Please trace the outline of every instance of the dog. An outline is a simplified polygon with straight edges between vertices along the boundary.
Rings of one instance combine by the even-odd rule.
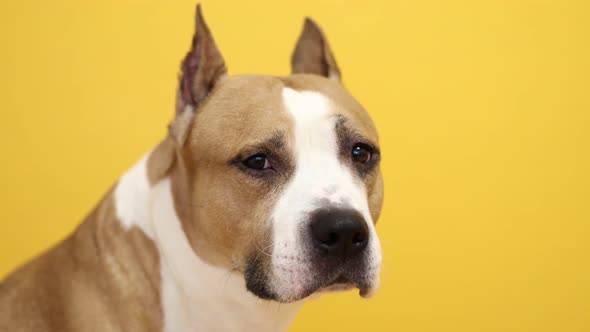
[[[325,292],[358,289],[362,297],[370,297],[378,287],[382,256],[375,225],[381,210],[383,192],[378,135],[370,116],[340,83],[341,74],[323,31],[310,19],[306,19],[291,59],[292,75],[283,77],[252,75],[229,76],[223,59],[198,5],[191,48],[182,62],[176,101],[176,114],[169,127],[169,134],[120,179],[76,230],[60,244],[15,271],[0,284],[0,331],[278,331],[286,329],[306,299]]]

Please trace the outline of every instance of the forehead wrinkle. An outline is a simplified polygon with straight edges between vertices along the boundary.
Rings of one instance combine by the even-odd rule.
[[[373,148],[379,152],[378,142],[371,138],[364,135],[360,132],[353,126],[350,125],[350,118],[342,114],[336,114],[335,130],[336,130],[338,136],[344,136],[339,138],[340,140],[345,139],[350,141],[354,141],[366,143],[370,144]]]
[[[285,148],[286,144],[286,138],[285,133],[281,130],[275,130],[271,135],[267,137],[262,139],[254,140],[251,142],[245,144],[245,150],[261,149],[271,151],[276,151]]]

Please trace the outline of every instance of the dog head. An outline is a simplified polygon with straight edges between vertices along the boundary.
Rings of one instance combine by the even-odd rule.
[[[182,63],[175,118],[170,127],[170,134],[176,147],[176,161],[171,176],[176,208],[185,234],[196,255],[209,263],[242,273],[248,290],[261,298],[285,302],[297,301],[320,291],[359,288],[362,296],[368,296],[376,289],[381,261],[381,249],[374,225],[380,213],[383,194],[382,181],[379,165],[380,156],[377,132],[368,114],[340,83],[340,73],[331,50],[320,28],[308,18],[292,57],[292,75],[284,77],[250,75],[228,76],[224,61],[198,7],[196,18],[196,29],[191,48]]]

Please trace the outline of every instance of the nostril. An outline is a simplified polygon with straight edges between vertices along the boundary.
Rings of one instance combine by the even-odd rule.
[[[327,248],[331,248],[336,246],[338,245],[340,240],[340,236],[335,232],[328,232],[321,236],[317,236],[316,239],[319,244]]]
[[[337,233],[333,232],[330,232],[328,238],[325,242],[324,240],[324,244],[328,246],[332,246],[336,245],[339,241],[339,237]]]
[[[355,245],[363,244],[367,240],[365,235],[363,233],[359,232],[355,234],[354,235],[352,239],[352,243]]]

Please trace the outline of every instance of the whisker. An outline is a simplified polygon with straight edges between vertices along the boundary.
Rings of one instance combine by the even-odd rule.
[[[264,248],[260,248],[257,243],[256,245],[260,252],[265,254],[270,257],[271,255],[271,254],[266,252],[265,250],[272,246],[272,244]]]
[[[264,248],[260,248],[257,243],[256,246],[258,250],[258,251],[253,261],[253,263],[258,261],[258,258],[259,260],[261,254],[264,254],[268,256],[268,257],[272,257],[272,255],[271,254],[264,251],[272,246],[272,242],[271,244]]]

